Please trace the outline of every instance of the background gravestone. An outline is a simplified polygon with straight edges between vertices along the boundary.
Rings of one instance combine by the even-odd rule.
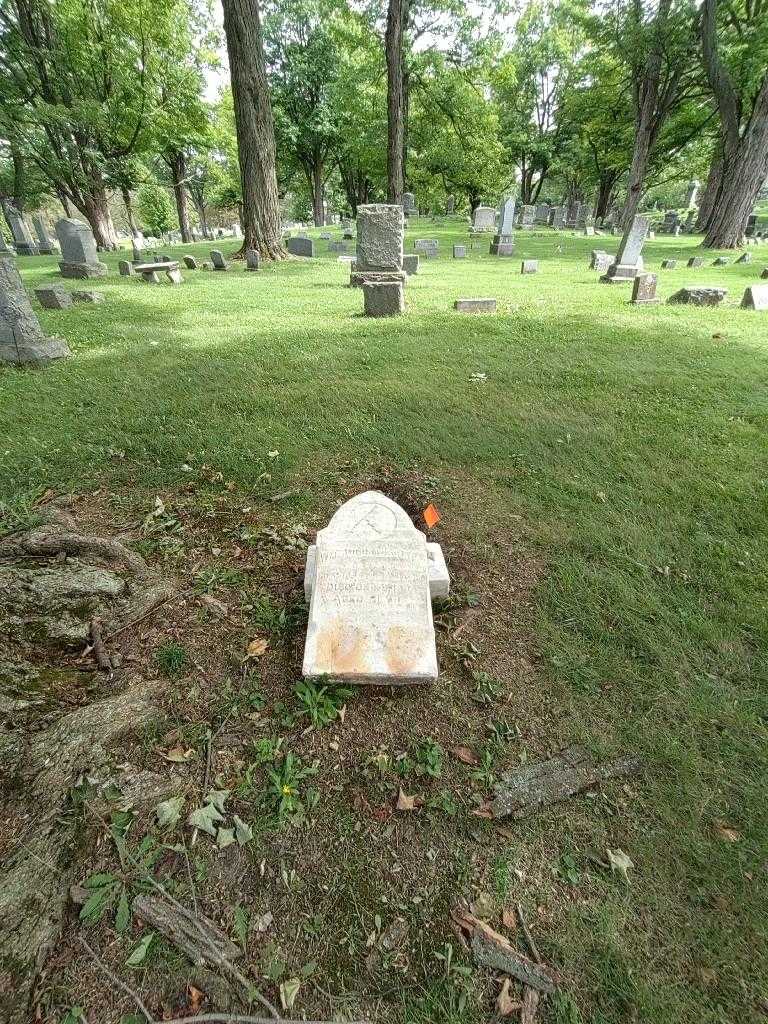
[[[57,248],[52,238],[48,235],[48,231],[44,221],[38,214],[33,217],[33,223],[38,240],[39,246],[38,246],[40,254],[45,255],[53,255],[57,252]]]
[[[0,259],[0,362],[22,365],[44,365],[52,360],[70,355],[70,351],[65,341],[55,337],[46,337],[32,308],[18,271],[13,261],[9,259]]]
[[[473,231],[486,231],[495,230],[496,218],[496,211],[493,207],[483,206],[478,206],[474,212],[472,225]]]
[[[514,229],[515,197],[509,196],[502,199],[499,209],[499,218],[497,232],[491,243],[489,251],[491,255],[502,256],[512,256],[514,248]]]
[[[649,218],[642,216],[635,216],[623,235],[615,261],[609,268],[606,274],[599,279],[604,283],[618,283],[633,280],[644,268],[641,254],[643,245],[648,232],[649,224]]]
[[[17,254],[21,255],[34,256],[38,254],[38,248],[33,239],[28,226],[23,216],[12,207],[8,206],[6,212],[7,218],[10,225]]]
[[[88,225],[75,219],[63,218],[56,222],[55,229],[61,250],[62,259],[59,263],[62,276],[66,278],[83,279],[107,275],[107,266],[98,260],[94,237]]]

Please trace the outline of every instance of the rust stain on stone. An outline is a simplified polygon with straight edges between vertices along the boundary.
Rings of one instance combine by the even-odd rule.
[[[340,618],[333,618],[318,634],[316,640],[317,665],[329,674],[348,674],[355,675],[364,674],[368,669],[366,658],[367,639],[365,634]]]
[[[389,627],[387,634],[384,655],[389,669],[394,675],[407,676],[415,672],[421,657],[424,638],[422,632],[405,626],[398,625]]]

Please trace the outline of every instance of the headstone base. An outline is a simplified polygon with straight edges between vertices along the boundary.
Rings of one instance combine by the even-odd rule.
[[[0,325],[0,363],[18,365],[43,366],[56,359],[69,357],[71,352],[67,343],[63,339],[53,336],[35,340],[8,338],[4,337],[4,329]]]
[[[75,279],[87,279],[106,276],[108,269],[106,265],[100,262],[92,264],[80,263],[69,263],[61,261],[59,264],[61,275],[66,278]]]
[[[364,301],[364,315],[371,317],[386,317],[402,315],[404,310],[403,284],[398,281],[365,281],[363,285]]]
[[[39,251],[36,244],[16,241],[15,244],[17,255],[32,256],[38,255]]]
[[[639,266],[627,265],[620,265],[612,264],[608,269],[607,273],[600,277],[600,283],[627,283],[632,281],[641,273],[643,268]]]
[[[501,257],[514,255],[514,241],[512,236],[496,235],[491,242],[489,251],[490,255],[493,255]]]
[[[398,282],[405,284],[407,274],[403,271],[355,271],[350,274],[350,287],[361,287],[366,283],[377,283]]]

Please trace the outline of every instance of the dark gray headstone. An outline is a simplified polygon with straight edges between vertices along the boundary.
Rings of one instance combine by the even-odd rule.
[[[43,365],[54,359],[66,357],[71,354],[66,342],[58,338],[45,336],[31,305],[17,268],[11,259],[0,259],[0,362],[22,365]]]
[[[254,249],[246,249],[246,269],[249,271],[258,271],[260,268],[260,254],[258,250]]]
[[[689,258],[686,265],[690,268],[696,268],[704,266],[704,259],[701,257],[694,256]]]
[[[689,304],[697,306],[715,306],[722,302],[727,294],[727,289],[715,287],[684,287],[670,297],[668,302],[675,304]]]
[[[662,261],[661,268],[667,270],[675,269],[677,264],[677,259],[666,259]]]
[[[118,264],[119,274],[122,276],[134,276],[134,270],[133,263],[129,261],[121,260]]]
[[[6,215],[10,225],[17,254],[19,255],[34,256],[38,254],[38,248],[33,239],[29,228],[23,215],[10,206],[6,207]]]
[[[35,289],[34,293],[43,308],[50,309],[64,309],[70,307],[73,302],[73,297],[61,286],[55,285],[53,286],[47,286]]]
[[[411,254],[403,254],[403,269],[407,276],[411,276],[418,273],[420,264],[420,256],[416,253]]]
[[[56,222],[55,229],[61,252],[61,259],[59,266],[63,277],[79,279],[104,276],[107,272],[107,266],[98,260],[94,237],[88,225],[75,219],[63,218]]]
[[[213,268],[218,271],[226,271],[228,268],[228,264],[225,260],[222,252],[218,250],[211,250],[210,253]]]
[[[309,258],[314,256],[314,244],[313,240],[305,237],[292,237],[287,240],[287,250],[291,255]]]
[[[198,269],[198,266],[196,258],[194,255],[185,255],[182,257],[185,267],[192,270]]]
[[[49,236],[47,227],[41,216],[35,214],[32,219],[35,230],[38,240],[38,246],[40,254],[45,255],[54,255],[57,251],[57,247],[53,239]]]

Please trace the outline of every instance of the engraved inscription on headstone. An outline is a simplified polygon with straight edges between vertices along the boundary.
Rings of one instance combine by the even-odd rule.
[[[430,563],[425,535],[416,529],[402,508],[379,492],[369,491],[352,498],[335,513],[327,527],[318,533],[313,567],[314,577],[302,674],[308,677],[327,675],[354,681],[392,684],[423,681],[437,678],[437,664],[430,594]]]

